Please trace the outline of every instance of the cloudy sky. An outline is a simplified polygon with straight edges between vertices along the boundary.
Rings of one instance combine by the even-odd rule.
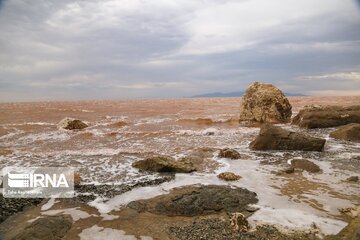
[[[353,0],[158,0],[88,0],[84,1],[48,0],[0,0],[0,101],[56,100],[61,99],[97,99],[185,97],[208,92],[228,92],[244,90],[253,80],[272,83],[285,91],[315,95],[360,95],[360,2]]]

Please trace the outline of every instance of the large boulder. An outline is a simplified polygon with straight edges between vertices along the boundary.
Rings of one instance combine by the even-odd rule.
[[[330,133],[330,137],[343,140],[356,142],[360,142],[360,123],[351,123],[340,127],[334,131]]]
[[[259,134],[254,141],[250,142],[250,148],[253,150],[291,150],[314,151],[322,151],[324,147],[326,140],[324,139],[308,136],[303,134],[290,131],[280,128],[280,127],[268,124],[264,124],[261,128]]]
[[[58,123],[58,127],[61,128],[69,130],[78,130],[83,129],[89,126],[80,120],[71,118],[64,118]]]
[[[360,123],[360,104],[355,106],[342,107],[338,106],[308,106],[301,110],[299,112],[292,120],[292,124],[297,125],[300,127],[311,129],[314,128],[323,128],[334,127],[344,125],[351,123]]]
[[[258,202],[256,193],[250,191],[244,188],[234,188],[230,186],[211,185],[203,186],[191,185],[188,186],[171,190],[169,194],[161,195],[157,197],[150,199],[134,201],[129,203],[128,207],[140,212],[148,212],[156,214],[171,216],[190,216],[205,215],[221,211],[228,212],[248,212],[246,209],[248,204],[254,204]]]
[[[186,173],[196,171],[196,169],[190,161],[186,160],[187,159],[177,161],[171,157],[167,156],[155,156],[153,157],[152,157],[137,161],[132,164],[132,166],[139,169],[143,171],[160,172]]]
[[[271,84],[267,84],[256,82],[254,82],[246,91],[242,99],[240,111],[240,121],[253,121],[260,122],[279,123],[290,122],[292,113],[292,108],[288,100],[280,90]]]

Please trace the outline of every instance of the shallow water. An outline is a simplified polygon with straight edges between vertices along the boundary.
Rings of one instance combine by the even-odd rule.
[[[99,183],[120,184],[126,182],[130,183],[143,178],[158,178],[157,174],[144,174],[131,167],[132,162],[153,154],[164,154],[179,158],[198,148],[208,147],[218,149],[225,147],[233,148],[249,157],[243,160],[231,160],[218,158],[215,150],[213,157],[209,159],[209,165],[215,161],[220,165],[215,171],[210,168],[199,173],[185,174],[178,174],[175,180],[158,186],[137,189],[106,202],[101,199],[94,200],[93,205],[108,212],[136,199],[149,197],[163,193],[174,187],[195,183],[212,184],[228,184],[217,179],[216,174],[228,170],[241,175],[242,179],[231,185],[243,187],[256,192],[259,196],[261,209],[252,218],[254,222],[264,221],[276,223],[290,227],[299,226],[310,226],[313,221],[317,222],[322,231],[330,233],[338,231],[344,226],[346,218],[339,213],[338,208],[360,205],[360,188],[358,183],[349,183],[343,180],[350,176],[360,175],[360,144],[341,141],[329,138],[329,133],[334,129],[305,130],[286,124],[281,126],[289,129],[325,138],[327,141],[324,152],[256,152],[249,150],[248,145],[256,137],[259,128],[241,126],[237,121],[239,109],[240,98],[213,98],[209,99],[160,99],[113,101],[78,101],[56,102],[18,103],[0,104],[0,147],[12,150],[13,154],[0,156],[0,168],[7,166],[74,166],[80,173],[84,183]],[[351,105],[360,103],[360,97],[289,97],[294,114],[302,107],[310,104]],[[275,173],[284,168],[290,159],[303,158],[311,160],[320,166],[323,171],[321,174],[310,174],[306,172],[298,172],[292,175],[279,175]],[[91,126],[81,131],[70,131],[58,129],[57,124],[63,117],[74,117],[88,122]],[[277,213],[277,218],[268,217]]]

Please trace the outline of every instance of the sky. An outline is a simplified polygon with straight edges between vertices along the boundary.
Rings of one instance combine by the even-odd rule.
[[[360,2],[353,0],[167,0],[88,0],[84,1],[50,0],[0,0],[0,102],[55,100],[90,99],[166,98],[186,97],[202,93],[243,91],[254,81],[272,83],[286,92],[313,95],[360,95]]]

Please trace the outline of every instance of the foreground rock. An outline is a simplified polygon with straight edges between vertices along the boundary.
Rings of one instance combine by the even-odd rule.
[[[242,98],[242,101],[240,111],[240,121],[254,121],[261,122],[280,123],[289,122],[291,118],[292,112],[292,108],[288,100],[280,90],[271,84],[267,84],[255,82],[249,87]]]
[[[343,140],[355,142],[360,142],[360,123],[351,123],[340,127],[334,131],[330,133],[330,137]]]
[[[250,148],[253,150],[290,150],[313,151],[322,151],[324,147],[326,141],[325,139],[317,138],[294,132],[289,131],[273,125],[266,124],[261,127],[260,132],[256,139],[250,143]]]
[[[71,227],[72,225],[72,218],[68,215],[61,216],[45,216],[40,218],[36,220],[17,234],[12,240],[30,240],[28,239],[45,240],[53,239],[55,240],[59,239],[59,240],[63,238]]]
[[[221,149],[218,156],[222,158],[239,159],[243,158],[242,157],[242,155],[240,153],[233,149],[227,148],[223,148],[225,149]]]
[[[156,214],[171,216],[189,216],[204,215],[221,211],[230,212],[244,212],[248,213],[246,210],[247,205],[257,203],[258,201],[255,193],[243,188],[232,188],[228,186],[220,186],[216,185],[200,186],[193,185],[174,189],[168,194],[159,196],[151,199],[129,202],[128,207],[138,211],[139,212],[144,212],[144,211]]]
[[[148,158],[133,163],[132,166],[139,169],[144,171],[159,172],[164,172],[183,173],[187,173],[191,172],[196,171],[196,169],[191,162],[185,159],[186,160],[181,160],[177,161],[171,157],[167,156],[156,156]]]
[[[334,106],[325,106],[327,107],[320,106],[313,106],[307,107],[303,109],[293,118],[292,123],[301,127],[310,129],[315,128],[323,128],[334,127],[344,125],[351,123],[360,123],[360,104],[355,106],[344,107]]]
[[[220,173],[218,176],[218,178],[219,178],[226,181],[235,181],[240,179],[242,177],[238,175],[231,172],[222,172],[224,173]]]
[[[316,173],[321,172],[321,170],[319,166],[312,162],[308,160],[304,159],[293,159],[291,162],[291,166],[296,169],[299,169],[307,171],[311,173]]]
[[[85,128],[89,126],[80,120],[71,118],[65,118],[58,123],[58,127],[61,128],[69,130],[80,130]]]

